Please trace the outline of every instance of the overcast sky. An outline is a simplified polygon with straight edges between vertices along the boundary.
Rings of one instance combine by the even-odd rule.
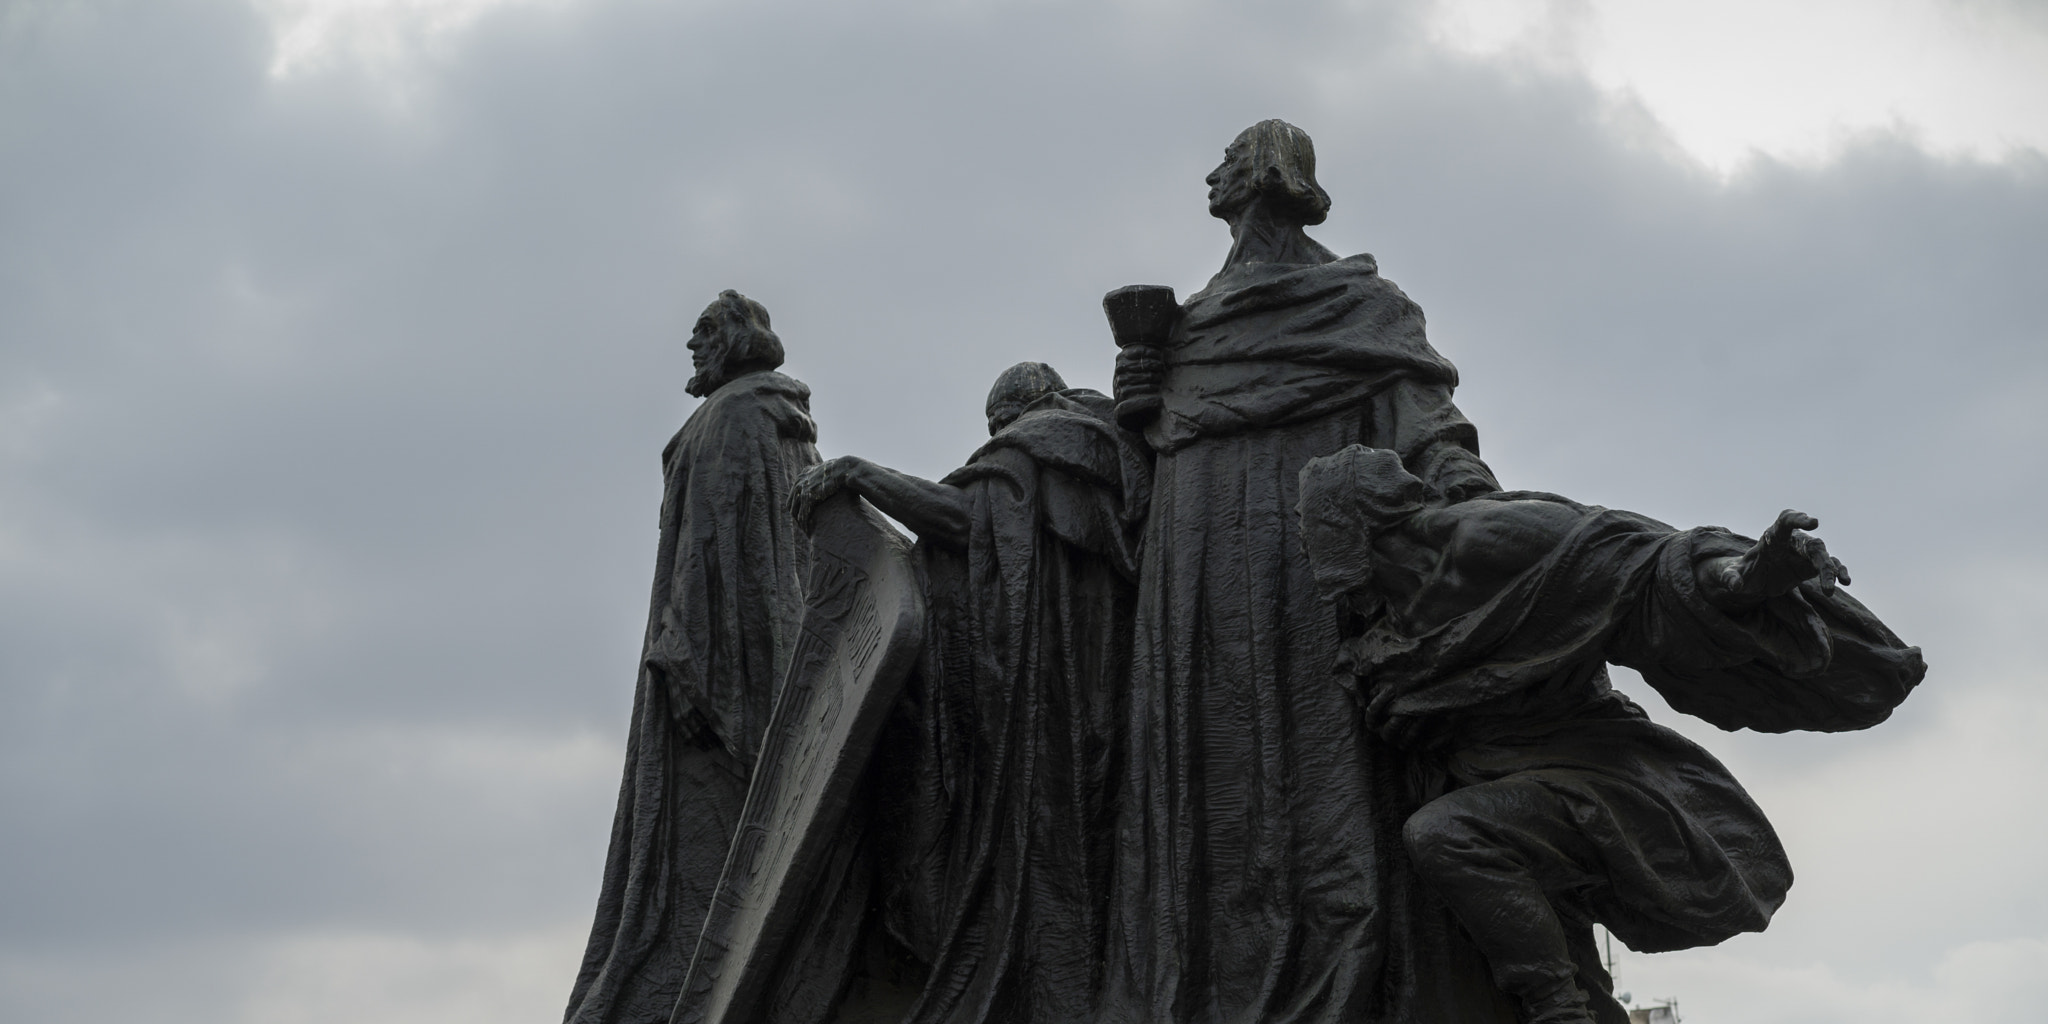
[[[1654,714],[1721,754],[1775,820],[1800,877],[1770,932],[1683,954],[1620,956],[1621,988],[1678,999],[1690,1024],[1874,1024],[2043,1019],[2048,981],[2048,283],[2048,5],[2034,0],[1446,0],[1436,3],[513,0],[0,0],[0,1020],[299,1024],[557,1021],[590,923],[619,774],[659,506],[659,450],[689,411],[687,327],[721,287],[764,301],[814,402],[823,448],[938,476],[977,446],[986,386],[1010,362],[1044,359],[1077,384],[1106,388],[1113,350],[1098,301],[1127,282],[1199,288],[1228,247],[1200,180],[1238,129],[1278,115],[1313,134],[1334,211],[1315,236],[1341,253],[1366,251],[1429,312],[1432,341],[1464,371],[1459,399],[1504,483],[1752,534],[1788,505],[1814,513],[1864,601],[1928,655],[1929,680],[1888,724],[1861,735],[1723,735],[1623,680]]]

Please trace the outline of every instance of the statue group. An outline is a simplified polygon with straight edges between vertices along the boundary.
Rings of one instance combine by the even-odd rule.
[[[728,290],[696,322],[689,392],[705,399],[668,447],[657,566],[620,798],[594,929],[565,1019],[572,1024],[866,1024],[1627,1024],[1593,944],[1596,923],[1641,952],[1692,948],[1765,927],[1793,880],[1784,850],[1758,807],[1719,762],[1608,686],[1607,664],[1634,667],[1676,709],[1729,729],[1838,731],[1882,722],[1925,674],[1921,658],[1841,588],[1849,573],[1814,535],[1815,518],[1787,510],[1755,540],[1499,486],[1452,395],[1458,372],[1425,339],[1422,311],[1363,255],[1340,258],[1304,233],[1329,210],[1306,133],[1272,120],[1241,133],[1209,178],[1209,211],[1231,227],[1223,270],[1183,304],[1161,286],[1121,288],[1104,299],[1117,352],[1114,396],[1068,387],[1051,366],[1020,362],[993,383],[984,441],[941,481],[922,480],[853,456],[820,462],[806,386],[778,372],[783,348],[760,304]]]

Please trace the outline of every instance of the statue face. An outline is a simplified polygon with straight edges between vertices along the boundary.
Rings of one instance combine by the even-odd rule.
[[[694,374],[686,387],[688,393],[700,397],[708,394],[723,383],[725,357],[730,346],[729,332],[718,314],[718,304],[714,302],[704,310],[696,322],[687,346],[691,353]]]
[[[986,411],[988,432],[993,436],[1012,423],[1021,415],[1024,406],[1014,401],[1000,401],[989,406]]]
[[[1210,187],[1208,198],[1210,215],[1225,219],[1248,204],[1255,195],[1254,173],[1250,163],[1251,145],[1246,135],[1242,134],[1225,149],[1223,162],[1204,179]]]
[[[708,362],[714,361],[719,349],[724,347],[714,306],[706,309],[697,320],[687,346],[691,352],[693,369],[700,373],[704,370]]]

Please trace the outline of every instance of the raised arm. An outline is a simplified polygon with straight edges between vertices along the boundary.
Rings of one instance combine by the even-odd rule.
[[[955,487],[914,477],[854,456],[840,456],[807,470],[793,485],[791,504],[797,525],[808,532],[816,505],[844,489],[861,495],[887,515],[912,529],[920,538],[958,548],[966,546],[969,529],[969,507],[965,493]]]

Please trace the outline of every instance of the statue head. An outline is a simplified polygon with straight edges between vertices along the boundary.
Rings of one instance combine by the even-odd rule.
[[[1026,361],[1016,364],[999,375],[989,394],[985,408],[989,432],[992,436],[1015,421],[1031,404],[1048,395],[1066,390],[1067,386],[1058,373],[1046,363]]]
[[[707,396],[734,378],[749,373],[777,368],[784,362],[784,350],[778,336],[770,329],[769,313],[761,304],[733,290],[724,290],[699,316],[688,344],[695,373],[685,386],[688,394],[698,397]]]
[[[1314,148],[1310,137],[1298,127],[1279,119],[1268,119],[1245,130],[1226,148],[1223,162],[1208,176],[1210,213],[1229,222],[1256,199],[1263,199],[1276,212],[1305,226],[1324,222],[1332,201],[1316,181]]]
[[[1318,588],[1326,597],[1343,597],[1364,590],[1372,581],[1372,543],[1375,535],[1424,508],[1425,487],[1422,481],[1407,471],[1396,452],[1353,445],[1334,454],[1310,460],[1299,473],[1299,505],[1302,541]]]

